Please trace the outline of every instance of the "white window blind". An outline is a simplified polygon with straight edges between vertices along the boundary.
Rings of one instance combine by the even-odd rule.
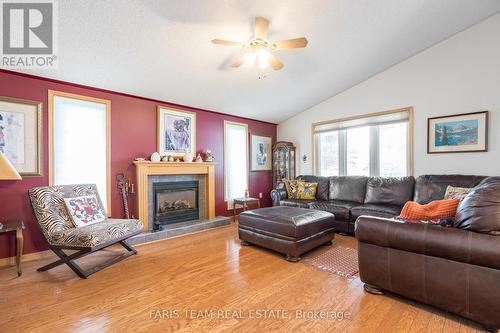
[[[234,198],[243,197],[245,192],[248,188],[248,129],[246,124],[242,124],[226,121],[224,123],[224,175],[225,199],[227,202],[228,209],[232,209],[233,201]]]
[[[348,119],[317,124],[313,126],[315,162],[315,174],[325,176],[337,176],[352,175],[397,177],[409,175],[411,171],[410,145],[411,107],[397,112],[383,113],[352,119]]]
[[[53,95],[53,126],[52,130],[53,140],[53,174],[52,179],[54,185],[75,184],[84,184],[91,183],[96,184],[104,206],[109,214],[108,171],[108,138],[109,104],[68,97]]]

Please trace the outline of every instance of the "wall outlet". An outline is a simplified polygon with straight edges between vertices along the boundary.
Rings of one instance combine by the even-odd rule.
[[[263,196],[261,191],[259,194],[259,198],[262,199]]]

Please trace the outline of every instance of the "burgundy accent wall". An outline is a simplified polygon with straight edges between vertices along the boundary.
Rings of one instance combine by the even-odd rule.
[[[223,121],[229,120],[248,124],[249,132],[272,137],[273,143],[276,139],[276,125],[269,123],[168,103],[90,87],[0,70],[0,96],[42,101],[43,105],[43,177],[27,177],[20,181],[0,181],[0,220],[23,219],[26,227],[24,234],[25,238],[24,254],[46,250],[47,247],[35,221],[28,197],[28,190],[33,187],[48,185],[48,90],[54,90],[111,100],[111,173],[112,217],[122,217],[123,209],[115,178],[117,173],[123,172],[135,182],[135,169],[132,164],[133,159],[138,156],[149,157],[156,149],[156,106],[160,104],[196,112],[197,118],[197,152],[211,149],[215,157],[215,161],[219,163],[216,167],[216,214],[228,216],[232,213],[227,211],[224,199],[223,174]],[[270,191],[272,187],[272,172],[249,172],[249,191],[251,196],[258,196],[259,191],[263,193],[262,206],[271,206]],[[0,233],[0,258],[15,256],[15,236]],[[135,213],[135,195],[130,198],[131,212]]]

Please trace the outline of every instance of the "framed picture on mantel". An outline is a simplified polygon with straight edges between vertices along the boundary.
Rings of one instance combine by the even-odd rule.
[[[448,153],[471,152],[483,152],[487,151],[488,137],[488,111],[478,112],[428,118],[428,149],[428,153]]]
[[[157,106],[157,149],[160,154],[164,153],[168,155],[179,156],[183,156],[187,151],[195,155],[196,149],[196,113],[174,109],[162,106]]]

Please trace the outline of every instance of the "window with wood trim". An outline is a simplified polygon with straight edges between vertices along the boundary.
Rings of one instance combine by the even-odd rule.
[[[233,205],[233,199],[244,196],[245,191],[248,187],[248,127],[246,124],[227,121],[224,121],[224,188],[225,200],[227,203],[227,209],[232,209]]]
[[[49,157],[50,161],[49,176],[51,185],[78,184],[92,183],[97,185],[99,194],[109,215],[111,214],[110,191],[110,101],[56,91],[49,91]]]
[[[413,170],[412,159],[412,130],[413,124],[412,107],[393,111],[381,112],[359,117],[348,118],[313,124],[314,173],[318,175],[325,176],[373,176],[396,177],[411,175]]]

